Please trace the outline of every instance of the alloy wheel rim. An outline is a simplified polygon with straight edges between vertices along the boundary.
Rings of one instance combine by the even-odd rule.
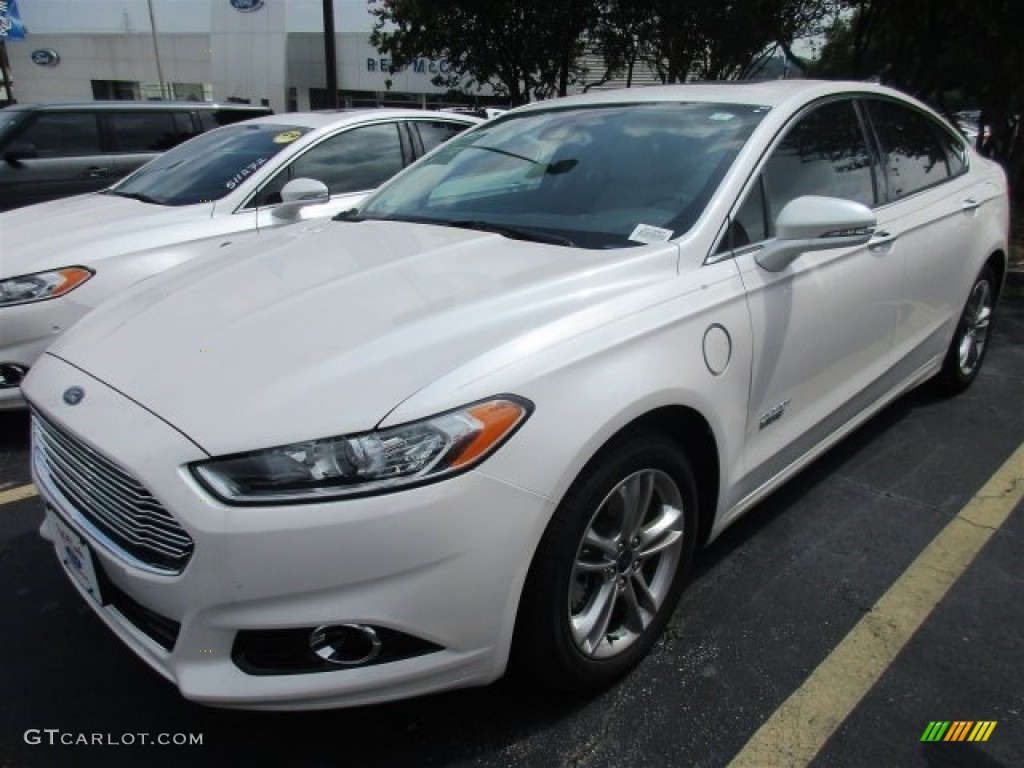
[[[964,330],[958,346],[958,361],[961,374],[966,377],[971,376],[977,368],[985,348],[992,311],[992,291],[988,281],[982,279],[973,288],[964,313]]]
[[[568,601],[568,616],[571,635],[578,650],[590,658],[600,659],[619,655],[641,637],[656,615],[671,589],[680,560],[684,538],[684,514],[682,496],[674,480],[662,470],[646,469],[631,474],[615,486],[601,503],[589,522],[573,562]]]

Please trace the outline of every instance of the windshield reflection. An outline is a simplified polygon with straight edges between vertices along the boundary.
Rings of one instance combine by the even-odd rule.
[[[235,190],[260,170],[272,158],[312,129],[293,125],[259,123],[233,125],[208,132],[177,146],[150,162],[109,190],[109,193],[160,205],[179,206],[218,200]]]
[[[684,233],[693,225],[736,155],[768,109],[752,105],[692,103],[649,103],[580,108],[565,108],[508,115],[451,141],[422,163],[369,199],[359,210],[359,218],[400,219],[484,229],[533,233],[534,239],[593,248],[624,247],[637,244],[631,237],[640,228],[650,228],[666,239]]]

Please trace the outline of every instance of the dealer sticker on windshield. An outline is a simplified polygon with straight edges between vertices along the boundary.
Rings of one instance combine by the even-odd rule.
[[[279,144],[290,143],[298,139],[302,136],[302,132],[297,130],[290,130],[288,131],[280,132],[273,137],[273,142]]]
[[[674,231],[644,224],[638,224],[631,234],[628,239],[632,241],[649,244],[668,241],[673,236]]]

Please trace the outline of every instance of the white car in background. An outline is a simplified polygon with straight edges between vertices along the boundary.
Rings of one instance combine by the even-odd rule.
[[[366,110],[338,112],[290,113],[249,120],[206,133],[172,149],[105,191],[35,205],[0,213],[0,410],[24,407],[19,388],[25,373],[52,340],[100,302],[124,292],[130,285],[197,256],[212,256],[243,233],[257,233],[302,219],[332,215],[355,205],[369,192],[417,158],[480,120],[474,117],[417,110]]]
[[[934,378],[948,391],[963,390],[977,377],[1007,265],[1008,194],[1005,174],[927,107],[881,85],[794,80],[747,84],[705,84],[596,93],[521,107],[457,137],[380,189],[356,210],[158,278],[91,314],[45,353],[24,382],[32,416],[34,478],[47,507],[42,529],[83,598],[121,640],[191,699],[222,707],[291,708],[357,705],[493,681],[513,657],[543,683],[581,691],[607,685],[640,661],[669,621],[696,551],[793,474],[908,389]]]

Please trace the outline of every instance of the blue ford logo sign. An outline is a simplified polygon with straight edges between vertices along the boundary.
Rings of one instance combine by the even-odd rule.
[[[85,392],[81,387],[73,386],[64,391],[62,398],[65,403],[70,406],[74,406],[80,403],[85,398]]]
[[[250,12],[258,10],[264,5],[264,0],[230,0],[231,6],[237,10],[243,12]]]
[[[31,53],[31,58],[34,63],[40,66],[52,67],[57,65],[60,59],[59,54],[55,51],[51,49],[37,49]]]

